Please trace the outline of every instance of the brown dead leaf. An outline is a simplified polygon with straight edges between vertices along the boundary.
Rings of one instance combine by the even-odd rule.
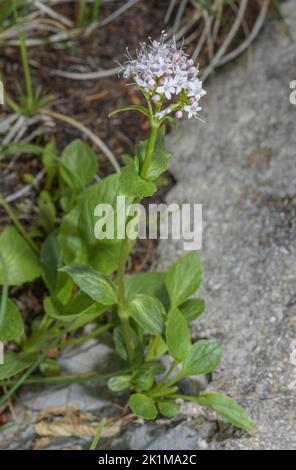
[[[34,444],[32,448],[32,450],[41,450],[43,449],[50,444],[55,440],[55,438],[47,436],[43,436],[45,437],[37,438],[37,439]]]
[[[95,422],[87,423],[83,423],[79,422],[76,417],[67,417],[51,422],[46,420],[39,422],[35,424],[35,429],[36,433],[40,436],[55,437],[93,437],[95,434],[100,423],[99,421]],[[119,421],[112,424],[106,425],[102,432],[102,437],[109,438],[119,434],[121,427],[120,421]]]

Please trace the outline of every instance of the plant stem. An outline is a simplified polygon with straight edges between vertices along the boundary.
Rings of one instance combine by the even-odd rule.
[[[79,6],[78,19],[77,24],[78,22],[78,27],[82,27],[83,26],[86,12],[86,0],[79,0]]]
[[[92,20],[93,22],[97,20],[101,6],[103,2],[103,0],[94,0],[94,3],[92,9]]]
[[[122,242],[120,251],[119,264],[117,276],[118,293],[119,297],[119,303],[118,314],[121,322],[124,339],[128,354],[128,358],[130,362],[132,362],[135,354],[133,341],[132,340],[129,323],[129,316],[128,307],[125,296],[125,289],[124,285],[125,269],[128,256],[128,238],[125,238]]]
[[[10,206],[0,192],[0,205],[2,205],[14,224],[16,228],[24,238],[28,244],[32,249],[37,256],[39,257],[39,250],[36,244],[35,243],[25,230],[14,213]]]
[[[131,372],[131,368],[123,370],[102,374],[93,371],[81,373],[74,374],[70,374],[58,376],[32,376],[23,381],[23,384],[48,384],[50,385],[63,384],[82,383],[90,381],[105,380],[112,377],[124,374]],[[16,383],[17,379],[9,379],[4,382],[8,385],[12,385]]]
[[[176,365],[176,362],[174,361],[173,360],[170,366],[167,371],[159,382],[153,390],[151,390],[152,393],[156,392],[160,389],[161,389],[164,384],[164,383],[170,375]],[[167,385],[168,384],[165,384],[165,388]]]
[[[16,9],[15,0],[12,1],[13,7],[14,16],[16,24],[18,31],[20,46],[21,56],[24,74],[27,98],[28,111],[31,112],[33,105],[33,95],[31,77],[28,59],[26,46],[25,35],[23,30],[18,20],[17,10]]]
[[[77,338],[71,339],[67,341],[63,344],[61,345],[61,349],[74,346],[74,345],[78,345],[88,340],[98,336],[109,329],[114,325],[110,322],[95,329],[89,333]]]
[[[100,423],[98,427],[94,438],[92,442],[89,450],[96,450],[97,447],[100,439],[101,437],[102,432],[106,424],[106,420],[104,418]]]
[[[140,173],[141,178],[145,178],[147,174],[150,164],[154,149],[157,133],[158,126],[157,126],[152,123],[151,131],[150,134],[147,145],[146,152],[142,167]]]
[[[126,228],[129,221],[128,217],[125,223],[125,237],[121,245],[118,270],[117,275],[117,281],[119,296],[119,307],[118,312],[122,327],[125,342],[127,349],[129,361],[133,361],[135,354],[133,341],[130,333],[129,316],[129,311],[125,296],[124,280],[126,265],[129,253],[128,239],[126,233]],[[157,133],[157,126],[152,122],[151,132],[150,132],[144,160],[140,173],[140,177],[144,178],[148,172],[155,144]],[[140,203],[141,199],[136,197],[132,203],[136,204]]]

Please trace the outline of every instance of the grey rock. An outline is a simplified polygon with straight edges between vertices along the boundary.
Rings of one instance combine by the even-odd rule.
[[[296,270],[296,181],[295,160],[296,138],[295,125],[296,107],[289,103],[289,83],[296,78],[296,45],[280,32],[278,26],[270,21],[248,55],[222,70],[206,86],[208,94],[203,100],[203,118],[207,123],[187,122],[169,139],[172,152],[171,168],[178,182],[167,198],[167,202],[190,202],[203,204],[204,239],[201,254],[204,266],[204,278],[202,290],[199,294],[205,296],[207,308],[201,319],[193,325],[194,338],[205,337],[219,338],[224,347],[223,363],[214,375],[211,388],[230,394],[245,407],[257,424],[258,431],[250,436],[237,430],[191,403],[184,412],[184,421],[160,421],[153,423],[128,425],[119,436],[107,441],[110,449],[296,449],[296,383],[296,368],[290,361],[291,344],[296,338],[296,296],[295,292]],[[32,449],[36,436],[32,423],[32,416],[46,407],[72,404],[98,415],[116,415],[121,398],[110,394],[102,382],[62,387],[32,387],[24,390],[17,406],[18,425],[0,433],[0,448]],[[75,351],[75,357],[66,353],[61,359],[62,371],[70,373],[93,369],[103,371],[108,367],[119,368],[107,346],[93,342]],[[157,263],[159,269],[166,269],[183,251],[182,242],[162,241],[159,246]],[[89,448],[89,439],[68,438],[52,443],[47,448]],[[292,34],[296,37],[296,13],[294,0],[289,0],[281,4]]]
[[[180,131],[175,132],[170,141],[172,155],[171,169],[178,182],[166,198],[168,203],[203,203],[203,245],[200,252],[204,267],[204,278],[201,293],[208,304],[205,313],[193,326],[193,334],[196,338],[208,336],[219,339],[223,345],[224,353],[222,365],[214,375],[213,388],[230,394],[244,406],[257,424],[258,432],[251,436],[241,435],[233,437],[229,427],[208,437],[211,447],[217,449],[296,449],[296,382],[296,368],[290,361],[291,346],[296,337],[296,307],[295,296],[296,274],[296,134],[295,129],[296,107],[289,102],[290,82],[295,79],[296,51],[295,43],[280,32],[276,25],[269,23],[251,51],[249,60],[245,57],[218,73],[206,87],[208,95],[203,99],[202,125],[199,121],[182,123]],[[160,241],[157,264],[159,269],[166,269],[183,251],[183,241]],[[296,13],[294,1],[283,2],[283,9],[292,34],[296,38]]]

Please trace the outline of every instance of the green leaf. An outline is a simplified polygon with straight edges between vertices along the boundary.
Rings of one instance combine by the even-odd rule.
[[[58,270],[61,265],[62,260],[61,259],[60,250],[57,238],[57,234],[56,232],[49,235],[46,239],[42,246],[40,256],[41,267],[42,267],[43,278],[50,292],[54,291],[56,287],[58,278]]]
[[[87,185],[95,176],[98,168],[96,155],[89,145],[78,139],[76,139],[65,148],[61,158],[60,175],[63,181],[70,187],[74,189],[78,189],[83,186]]]
[[[110,113],[108,116],[111,117],[119,113],[126,111],[135,110],[133,111],[138,111],[145,115],[146,117],[150,118],[150,115],[146,108],[142,106],[136,105],[127,105],[129,106],[124,106],[117,109]]]
[[[38,222],[40,226],[44,229],[45,233],[50,234],[54,230],[56,218],[56,208],[53,202],[51,195],[46,189],[40,192],[38,200],[39,212],[39,218]]]
[[[46,188],[50,188],[56,175],[58,171],[58,158],[56,154],[56,146],[54,141],[52,141],[47,144],[42,153],[42,162],[46,172]]]
[[[127,389],[129,386],[131,376],[127,375],[121,375],[123,376],[118,376],[112,377],[108,380],[107,384],[109,389],[112,391],[117,392]]]
[[[39,366],[40,373],[44,376],[46,377],[55,376],[59,375],[61,369],[59,364],[54,359],[50,358],[46,358]]]
[[[157,292],[163,287],[165,278],[165,273],[159,272],[145,272],[141,273],[137,273],[125,279],[125,293],[128,300],[138,294],[144,294],[153,295],[157,296]]]
[[[132,381],[134,388],[137,392],[144,392],[149,391],[153,387],[154,381],[154,372],[152,367],[148,367],[144,368],[141,368],[134,376]]]
[[[39,155],[43,153],[44,149],[42,146],[39,146],[31,144],[23,144],[11,143],[9,144],[4,144],[0,145],[0,151],[6,156],[13,156],[19,154],[32,154]]]
[[[155,193],[157,189],[155,184],[151,182],[145,180],[139,176],[137,171],[134,165],[129,165],[122,168],[120,176],[120,188],[123,194],[127,196],[134,197],[139,197],[141,198],[151,196]]]
[[[15,228],[9,225],[0,235],[0,249],[8,275],[8,285],[21,285],[26,282],[32,281],[41,275],[40,265],[37,257],[28,244]],[[3,266],[0,263],[0,285],[2,285],[4,281]]]
[[[157,416],[157,409],[152,399],[149,397],[145,395],[138,393],[131,395],[129,401],[129,405],[132,411],[135,415],[143,418],[148,420],[152,420],[156,418]]]
[[[68,302],[72,294],[72,291],[74,284],[67,274],[58,271],[62,264],[62,260],[60,250],[60,248],[57,237],[57,232],[54,232],[48,236],[42,246],[40,254],[40,259],[42,270],[42,277],[50,293],[63,303]]]
[[[203,299],[189,299],[182,304],[178,307],[188,322],[190,322],[197,319],[203,312],[205,308],[205,303]]]
[[[219,343],[213,340],[200,340],[193,344],[188,355],[183,363],[183,367],[181,372],[182,376],[204,375],[212,371],[219,365],[221,358],[222,352],[221,347]]]
[[[83,191],[75,208],[62,219],[59,237],[58,237],[61,248],[63,259],[66,264],[83,264],[96,269],[106,275],[112,273],[118,266],[119,255],[122,241],[118,236],[116,230],[114,239],[97,239],[94,232],[96,226],[95,209],[99,204],[106,204],[110,205],[110,217],[113,221],[116,228],[119,221],[119,230],[124,229],[124,216],[122,222],[121,220],[123,209],[120,203],[117,208],[117,198],[119,190],[119,174],[106,177],[100,182],[91,186]],[[125,199],[127,205],[131,202]],[[130,242],[130,248],[134,244]]]
[[[163,306],[159,300],[154,297],[144,294],[138,294],[130,303],[130,308],[131,314],[134,319],[144,330],[153,335],[161,335],[163,331],[164,327],[164,322],[163,318],[165,315],[165,311]]]
[[[166,329],[166,341],[170,355],[178,362],[182,362],[186,358],[190,351],[191,345],[190,336],[190,332],[188,327],[188,323],[182,314],[177,308],[172,308],[169,313]]]
[[[100,304],[109,306],[117,303],[118,300],[116,291],[112,284],[105,276],[91,268],[85,266],[75,265],[68,265],[60,269],[60,271],[68,273],[71,277],[74,282],[79,286],[81,290],[94,300]]]
[[[221,393],[211,392],[205,392],[197,396],[196,400],[199,404],[208,408],[214,411],[218,415],[222,417],[227,421],[239,428],[243,429],[247,431],[255,431],[255,425],[252,421],[248,416],[243,408],[239,405],[231,398]]]
[[[18,354],[10,352],[4,353],[4,364],[0,364],[0,381],[8,378],[18,374],[24,370],[29,368],[33,364],[36,359],[36,355],[26,355]]]
[[[170,156],[169,152],[167,151],[165,137],[165,127],[164,127],[158,131],[155,145],[151,161],[148,172],[145,179],[153,181],[160,177],[168,168],[168,163]]]
[[[128,359],[128,355],[126,347],[124,340],[123,333],[121,327],[116,327],[113,332],[113,338],[115,350],[118,354],[123,360],[127,360]]]
[[[127,348],[126,347],[123,332],[121,327],[116,327],[113,332],[113,338],[115,350],[118,354],[123,360],[127,360],[128,358]],[[130,337],[133,343],[135,351],[137,352],[137,358],[139,359],[143,358],[144,349],[144,345],[132,327],[129,328]]]
[[[156,336],[152,338],[151,338],[149,343],[148,350],[146,355],[146,359],[147,361],[151,361],[160,358],[167,350],[167,345],[161,336]]]
[[[178,259],[171,267],[166,277],[166,284],[171,302],[172,305],[177,306],[182,303],[197,290],[201,282],[202,273],[200,257],[195,251],[192,251]]]
[[[180,405],[179,405],[173,401],[167,400],[160,400],[162,401],[158,401],[157,404],[159,411],[161,414],[167,417],[176,417],[180,412]]]
[[[65,322],[71,322],[76,319],[74,326],[77,328],[88,322],[92,321],[101,315],[106,309],[106,307],[100,304],[95,302],[88,296],[82,292],[78,292],[65,306],[57,299],[53,297],[47,297],[44,301],[44,308],[47,314],[52,318]]]
[[[0,341],[10,341],[16,339],[20,337],[24,334],[24,326],[22,318],[20,313],[18,309],[14,303],[8,298],[6,306],[6,310],[3,323],[0,326]],[[1,295],[0,297],[0,305],[1,303]]]

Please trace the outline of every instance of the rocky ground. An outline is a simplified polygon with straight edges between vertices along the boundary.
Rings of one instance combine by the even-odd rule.
[[[296,79],[296,44],[281,32],[277,24],[270,21],[262,35],[248,54],[216,75],[206,86],[208,96],[203,100],[205,124],[185,121],[172,137],[170,143],[172,154],[171,169],[178,182],[167,198],[168,203],[203,203],[203,247],[201,251],[204,267],[203,295],[207,303],[205,315],[193,327],[193,336],[218,338],[224,346],[224,360],[209,386],[232,395],[245,407],[257,424],[258,431],[250,436],[236,431],[191,405],[183,408],[183,418],[172,422],[161,421],[144,425],[140,422],[117,420],[102,442],[102,448],[137,449],[296,449],[296,367],[291,362],[291,349],[296,336],[296,181],[295,158],[296,138],[295,127],[296,107],[289,102],[290,82]],[[67,421],[67,405],[76,405],[80,410],[74,428],[84,420],[90,425],[100,415],[116,416],[124,400],[115,403],[112,397],[90,383],[43,389],[35,386],[24,392],[22,407],[16,408],[19,424],[0,434],[0,448],[88,448],[90,440],[89,429],[83,428],[85,438],[73,437],[73,420]],[[65,356],[62,360],[64,370],[68,372],[97,368],[97,357],[101,358],[101,367],[111,362],[108,340],[105,345],[89,344],[73,357]],[[164,270],[183,250],[182,243],[162,241],[158,248],[157,267]],[[292,35],[296,38],[296,18],[295,1],[289,0],[282,4]],[[35,414],[46,408],[59,406],[65,408],[56,412],[54,418]],[[59,439],[47,438],[56,419]]]
[[[270,24],[248,55],[217,75],[206,87],[208,95],[203,104],[205,124],[184,122],[181,132],[175,134],[171,142],[173,174],[179,182],[168,195],[167,202],[203,203],[203,246],[201,253],[204,264],[203,294],[207,302],[207,308],[202,320],[195,325],[194,332],[196,336],[208,336],[220,339],[224,348],[224,358],[222,366],[214,378],[213,386],[230,394],[246,407],[258,426],[258,432],[250,437],[216,439],[213,435],[208,445],[220,449],[296,449],[296,368],[290,361],[291,348],[296,337],[296,173],[295,160],[296,138],[295,127],[296,107],[289,102],[290,82],[296,78],[296,44],[280,33],[275,24]],[[159,247],[159,264],[163,269],[182,251],[182,244],[162,242]],[[282,4],[292,36],[296,38],[296,16],[295,3],[291,0]]]

